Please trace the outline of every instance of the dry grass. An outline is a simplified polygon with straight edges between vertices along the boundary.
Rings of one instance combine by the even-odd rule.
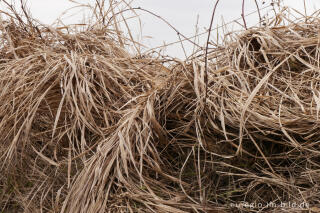
[[[134,41],[123,37],[114,21],[106,22],[104,13],[96,7],[94,11],[98,21],[87,26],[58,28],[36,24],[28,14],[20,15],[13,8],[0,23],[0,134],[0,209],[4,212],[81,212],[85,213],[108,212],[240,212],[259,211],[297,212],[302,209],[286,208],[260,208],[231,207],[241,202],[256,203],[306,202],[314,211],[319,203],[320,176],[319,117],[320,106],[319,19],[316,15],[307,19],[293,21],[284,26],[252,28],[231,37],[222,47],[213,48],[208,56],[208,86],[205,81],[205,65],[203,56],[184,62],[172,61],[165,67],[168,59],[129,53],[125,47]],[[110,14],[116,14],[115,8],[111,7]],[[206,85],[208,89],[205,101]]]

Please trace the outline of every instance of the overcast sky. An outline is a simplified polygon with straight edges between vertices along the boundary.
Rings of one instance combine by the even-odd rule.
[[[205,32],[209,25],[212,11],[215,0],[133,0],[131,4],[134,7],[140,7],[151,11],[164,18],[181,32],[184,36],[191,36],[195,34],[196,30],[196,24],[198,19],[198,28],[199,32]],[[170,43],[178,40],[177,34],[165,23],[159,19],[151,15],[141,11],[136,11],[140,16],[142,24],[142,32],[137,21],[129,21],[130,26],[137,39],[149,47],[156,47],[161,45],[165,42]],[[33,15],[33,17],[46,24],[51,24],[63,11],[77,5],[68,0],[56,0],[52,1],[46,0],[28,0],[27,4]],[[243,23],[241,17],[241,6],[242,0],[221,0],[218,6],[215,18],[214,26],[221,26],[223,22],[227,23],[239,18],[238,23],[234,23],[227,25],[227,30],[239,29]],[[65,23],[77,23],[82,21],[85,13],[74,8],[69,14],[77,14],[69,18],[65,18]],[[183,59],[184,55],[180,44],[166,48],[166,53],[172,56],[176,56]],[[304,0],[284,0],[284,4],[296,9],[304,13]],[[317,9],[320,9],[320,0],[306,0],[307,13],[310,14]],[[249,14],[257,9],[254,0],[245,0],[245,14]],[[259,19],[257,13],[246,17],[247,24],[251,26],[255,25]],[[188,55],[192,54],[192,46],[187,42],[183,42]],[[260,8],[270,5],[270,0],[264,0],[266,3],[262,5],[263,0],[257,0]],[[89,3],[94,4],[95,0],[78,0],[78,2],[85,4]],[[270,7],[260,12],[263,14],[269,13],[270,17],[272,14]],[[205,35],[200,38],[200,46],[205,43],[206,37]],[[139,38],[137,38],[141,31],[143,36],[141,41]],[[211,34],[216,37],[217,31]],[[219,35],[223,34],[220,28]]]

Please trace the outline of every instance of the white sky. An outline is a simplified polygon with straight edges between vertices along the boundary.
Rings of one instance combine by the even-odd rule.
[[[135,0],[130,4],[134,7],[140,7],[151,11],[164,18],[186,36],[191,36],[195,34],[195,28],[198,18],[198,26],[199,32],[204,32],[209,25],[212,11],[215,0]],[[151,15],[141,11],[136,11],[140,16],[142,23],[142,31],[139,28],[138,21],[129,21],[130,26],[138,41],[138,35],[142,32],[143,38],[141,42],[149,47],[155,47],[161,45],[165,42],[170,43],[178,40],[177,34],[162,21]],[[33,17],[46,24],[51,24],[63,11],[76,5],[68,0],[56,0],[52,1],[46,0],[28,0],[27,5],[32,13]],[[214,26],[221,25],[223,20],[226,24],[235,19],[240,18],[238,23],[243,24],[241,17],[241,8],[242,0],[220,0],[215,17]],[[184,59],[184,55],[180,43],[173,46],[167,47],[164,53]],[[76,15],[66,19],[66,23],[78,23],[82,21],[84,17],[84,12],[75,9],[67,14],[75,13]],[[304,13],[304,0],[284,0],[284,4],[296,9]],[[310,14],[317,9],[320,9],[320,0],[305,0],[307,8],[307,13]],[[245,14],[255,11],[256,7],[254,0],[245,0]],[[246,19],[248,26],[252,26],[258,22],[258,15],[254,14],[247,17]],[[192,54],[192,46],[187,42],[183,42],[188,55]],[[229,25],[226,29],[230,30],[240,28],[239,24],[234,23]],[[77,2],[85,4],[94,4],[95,0],[77,0]],[[262,5],[262,0],[257,0],[261,8],[270,4],[270,0],[264,0],[266,3]],[[206,38],[206,34],[200,38],[200,45],[204,45]],[[271,8],[262,11],[263,15],[268,12],[272,16]],[[216,37],[217,33],[216,31],[211,34]],[[0,10],[4,5],[0,4]]]

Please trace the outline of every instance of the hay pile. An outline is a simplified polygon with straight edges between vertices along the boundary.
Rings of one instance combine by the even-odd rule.
[[[164,66],[166,59],[135,55],[126,50],[127,39],[122,37],[118,31],[103,22],[104,18],[97,12],[98,22],[90,26],[78,28],[55,28],[36,24],[29,16],[21,17],[13,10],[13,16],[3,19],[0,24],[0,134],[0,210],[6,212],[174,212],[192,212],[269,211],[296,212],[302,209],[265,205],[270,202],[278,204],[286,202],[307,203],[306,209],[313,209],[320,204],[320,181],[319,113],[320,109],[319,18],[315,17],[285,26],[249,29],[221,47],[213,49],[209,56],[208,85],[208,95],[206,100],[205,66],[202,57],[185,62],[171,61],[171,66]],[[264,204],[265,209],[257,206],[235,205],[243,202]]]

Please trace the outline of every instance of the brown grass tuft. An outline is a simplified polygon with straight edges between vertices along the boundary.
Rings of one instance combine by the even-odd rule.
[[[89,25],[56,27],[37,24],[26,11],[22,17],[9,3],[10,13],[1,12],[4,17],[0,23],[0,160],[0,212],[77,212],[81,213],[112,212],[241,212],[260,211],[297,212],[302,208],[284,208],[281,203],[306,203],[305,209],[316,209],[320,199],[319,113],[320,109],[319,18],[315,16],[307,19],[293,21],[286,25],[251,28],[239,34],[235,34],[221,47],[213,48],[208,56],[208,82],[206,86],[204,56],[183,62],[171,60],[169,66],[166,59],[149,56],[141,57],[139,52],[129,53],[127,46],[135,42],[122,36],[114,17],[120,14],[112,4],[109,9],[112,19],[107,22],[101,1],[93,10],[97,21]],[[255,206],[238,205],[244,202],[264,204],[265,209]],[[276,203],[277,207],[266,206],[271,202]]]

